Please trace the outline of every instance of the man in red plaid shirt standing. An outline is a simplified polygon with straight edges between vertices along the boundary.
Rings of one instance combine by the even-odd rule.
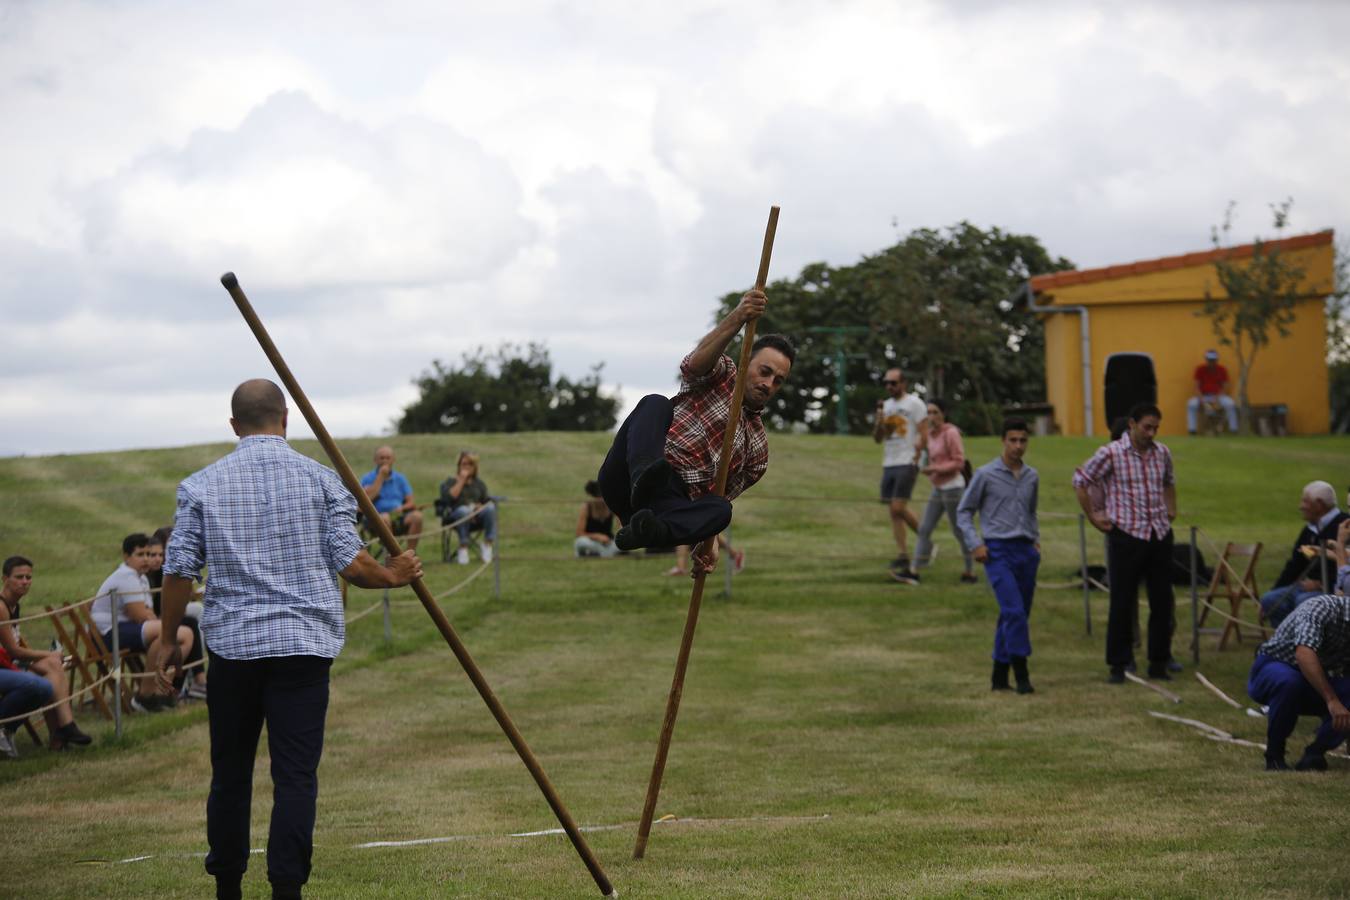
[[[724,498],[712,494],[738,368],[723,352],[745,324],[763,315],[768,301],[763,291],[753,290],[744,294],[735,309],[701,340],[681,364],[681,390],[672,398],[656,394],[644,396],[621,426],[597,477],[606,503],[624,525],[614,539],[620,550],[702,543],[693,551],[694,572],[711,572],[719,556],[715,537],[729,525],[732,513],[730,501],[757,482],[768,468],[768,443],[760,414],[785,381],[795,358],[795,348],[785,336],[772,334],[759,337],[753,346],[740,421],[736,427]]]
[[[1125,670],[1133,665],[1133,626],[1137,609],[1139,581],[1144,579],[1149,599],[1148,648],[1148,677],[1168,681],[1175,602],[1171,581],[1173,535],[1171,527],[1177,508],[1173,463],[1169,449],[1155,440],[1162,415],[1157,407],[1149,403],[1140,403],[1130,411],[1128,431],[1119,439],[1102,447],[1076,471],[1072,482],[1081,506],[1089,521],[1108,536],[1108,567],[1110,598],[1106,651],[1111,683],[1123,683]],[[1105,510],[1094,509],[1088,489],[1095,484],[1105,491]]]

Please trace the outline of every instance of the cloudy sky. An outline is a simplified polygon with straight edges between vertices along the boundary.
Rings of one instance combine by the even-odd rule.
[[[787,277],[814,260],[846,265],[914,228],[970,221],[1038,235],[1050,250],[1087,267],[1205,248],[1228,200],[1237,200],[1240,237],[1269,230],[1268,202],[1294,197],[1294,233],[1330,227],[1350,236],[1350,3],[761,2],[384,2],[0,2],[0,301],[4,338],[0,362],[0,455],[175,445],[227,438],[227,394],[238,381],[270,371],[217,278],[228,269],[237,275],[332,432],[343,437],[382,433],[415,393],[409,380],[438,358],[452,363],[473,346],[545,340],[559,371],[579,377],[596,361],[629,403],[650,390],[670,390],[674,363],[708,326],[715,297],[752,282],[769,205],[783,207],[772,272]]]

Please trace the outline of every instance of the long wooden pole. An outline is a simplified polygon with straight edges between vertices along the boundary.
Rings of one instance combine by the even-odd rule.
[[[616,896],[612,885],[548,777],[439,606],[419,577],[410,584],[414,591],[508,739],[533,777],[601,892],[606,897]],[[228,272],[221,277],[221,282],[229,293],[341,478],[354,496],[367,520],[376,530],[383,546],[391,556],[403,552],[388,523],[378,514],[351,467],[316,413],[240,287],[234,273]]]
[[[706,572],[698,572],[695,577],[686,621],[677,657],[672,686],[669,694],[655,759],[650,778],[634,851],[634,860],[643,858],[648,840],[681,698],[704,588]],[[724,495],[735,436],[740,420],[746,381],[755,336],[756,320],[751,320],[745,325],[739,362],[727,424],[724,434],[714,489],[716,495]],[[766,284],[780,207],[772,206],[769,214],[755,286],[757,290],[763,290]],[[731,560],[725,560],[724,565],[731,565]]]

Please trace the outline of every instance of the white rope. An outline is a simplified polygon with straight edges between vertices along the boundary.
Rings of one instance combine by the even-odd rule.
[[[489,506],[496,506],[495,501],[489,501],[461,518],[433,529],[421,531],[416,536],[419,542],[424,538],[432,536],[451,530],[472,519]],[[365,547],[369,549],[382,542],[378,536],[366,542]]]
[[[118,672],[110,672],[109,674],[91,683],[77,692],[73,692],[66,698],[26,712],[0,720],[0,725],[16,722],[23,722],[34,716],[38,715],[59,707],[95,689],[115,677]]]

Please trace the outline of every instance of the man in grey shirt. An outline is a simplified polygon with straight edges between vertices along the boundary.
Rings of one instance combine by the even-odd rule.
[[[1038,473],[1022,461],[1028,444],[1027,424],[1021,419],[1006,419],[1002,427],[1002,455],[976,470],[957,508],[957,524],[975,560],[983,564],[1000,609],[994,638],[992,690],[1009,690],[1009,667],[1016,677],[1016,690],[1020,695],[1033,692],[1027,668],[1027,658],[1031,653],[1029,621],[1040,557],[1037,513]],[[981,536],[974,527],[973,517],[979,514]]]

